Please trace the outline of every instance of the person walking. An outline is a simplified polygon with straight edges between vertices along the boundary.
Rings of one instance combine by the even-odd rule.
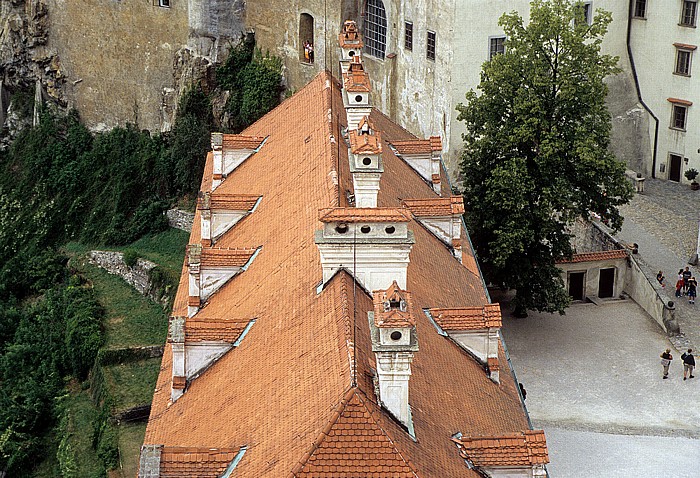
[[[663,379],[668,379],[669,368],[671,363],[673,359],[670,349],[665,349],[667,350],[660,355],[661,361],[661,363],[663,367]]]
[[[695,367],[695,361],[694,357],[692,353],[692,349],[689,348],[686,352],[681,355],[681,359],[683,360],[684,372],[683,380],[686,380],[688,378],[694,378],[693,372]],[[689,377],[686,376],[689,375]]]
[[[659,271],[656,277],[657,280],[662,287],[663,288],[665,288],[665,283],[664,285],[665,278],[662,271]]]
[[[677,287],[679,281],[681,284],[681,294],[676,296],[678,297],[682,297],[680,296],[684,295],[685,282],[683,276],[683,269],[681,268],[678,273],[678,278]]]
[[[696,278],[693,276],[688,280],[687,284],[688,290],[687,289],[688,300],[690,304],[695,304],[695,301],[697,293],[697,282]]]
[[[683,293],[684,282],[682,278],[682,275],[679,275],[679,277],[676,283],[676,286],[675,297],[678,298],[682,297]]]

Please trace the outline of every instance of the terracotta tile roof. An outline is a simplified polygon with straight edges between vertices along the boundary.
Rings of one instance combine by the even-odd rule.
[[[400,141],[394,141],[390,142],[391,146],[401,155],[427,154],[431,154],[432,150],[430,140],[414,139],[416,140]]]
[[[377,131],[373,131],[373,134],[361,134],[356,130],[350,130],[349,135],[351,151],[354,154],[359,154],[363,153],[372,154],[378,154],[382,152],[381,137],[381,133]],[[362,128],[362,122],[358,127]]]
[[[236,341],[250,321],[249,320],[210,318],[201,318],[195,316],[185,320],[185,342],[214,341],[221,341],[231,343]]]
[[[339,44],[341,48],[349,49],[354,48],[362,49],[363,45],[363,42],[358,32],[357,26],[355,22],[351,20],[346,20],[343,25],[343,29],[339,36]]]
[[[190,384],[176,403],[170,403],[172,368],[172,345],[166,344],[144,443],[171,446],[230,446],[234,443],[251,445],[236,469],[235,478],[286,477],[315,450],[323,447],[314,447],[349,389],[355,388],[374,421],[406,463],[413,463],[421,478],[479,478],[478,472],[468,469],[450,438],[456,429],[482,435],[503,435],[528,428],[527,421],[512,374],[502,373],[500,386],[484,375],[483,366],[448,339],[436,333],[426,314],[415,314],[419,351],[414,355],[409,398],[417,442],[376,403],[372,370],[376,369],[367,315],[373,308],[372,299],[342,270],[318,294],[317,287],[323,275],[314,238],[321,209],[347,206],[345,191],[353,192],[346,148],[337,147],[346,124],[344,114],[328,116],[328,110],[343,112],[342,94],[328,73],[323,73],[244,132],[248,135],[268,137],[263,148],[243,163],[216,189],[226,193],[264,195],[254,214],[218,239],[218,247],[242,248],[258,243],[263,248],[246,272],[221,287],[195,316],[202,319],[257,317],[256,322],[238,348],[223,356]],[[485,304],[486,292],[468,244],[463,247],[465,265],[461,265],[437,238],[407,214],[416,242],[411,251],[406,283],[416,310]],[[382,135],[384,171],[377,203],[384,208],[401,208],[401,197],[433,198],[438,195],[409,165],[388,150],[387,141],[415,139],[411,134],[374,109],[370,118]],[[187,316],[188,276],[183,274],[173,307],[173,315]],[[350,441],[345,456],[357,466],[378,466],[366,453],[354,453],[357,447]],[[211,154],[205,166],[202,190],[210,189],[212,171]],[[190,241],[200,241],[199,211],[197,211]],[[353,408],[346,417],[372,422]],[[358,444],[376,435],[352,435]],[[335,429],[352,431],[344,421]],[[384,453],[393,463],[397,453]],[[498,361],[508,363],[501,349]]]
[[[502,322],[500,304],[497,303],[493,304],[489,304],[479,307],[447,308],[431,308],[429,311],[434,321],[445,331],[472,330],[481,330],[489,328],[501,328]]]
[[[628,252],[622,248],[617,250],[602,251],[573,254],[572,259],[563,259],[556,262],[560,263],[574,263],[598,261],[602,261],[626,258],[628,256]]]
[[[222,193],[217,190],[212,193],[206,192],[199,195],[197,205],[197,209],[220,209],[238,211],[250,211],[255,205],[261,196],[252,194],[234,194]]]
[[[451,197],[438,198],[403,199],[402,204],[410,209],[413,214],[417,217],[436,217],[456,215],[464,213],[464,204],[462,196],[449,196]]]
[[[256,251],[256,248],[203,248],[201,255],[201,265],[205,267],[241,267],[246,264]]]
[[[225,472],[228,465],[232,462],[239,452],[238,448],[228,448],[214,449],[194,447],[164,447],[161,453],[160,464],[160,476],[163,478],[218,478]]]
[[[343,75],[344,77],[344,87],[349,92],[367,92],[371,91],[371,87],[369,77],[365,71],[363,64],[359,55],[355,55],[352,59],[349,65],[349,69],[347,73]]]
[[[523,466],[542,465],[550,462],[549,461],[544,431],[540,430],[528,430],[520,433],[489,437],[463,437],[457,441],[462,448],[464,454],[476,467]]]
[[[410,219],[410,213],[406,210],[402,208],[388,208],[384,207],[370,208],[362,208],[346,207],[344,208],[324,208],[319,211],[319,220],[324,223],[337,222],[355,223],[360,222],[408,222]]]
[[[415,325],[416,321],[410,292],[402,291],[395,280],[389,289],[373,291],[374,317],[376,327],[411,327]],[[404,310],[401,310],[400,302],[405,304]]]
[[[293,476],[301,478],[348,478],[361,476],[365,478],[413,478],[417,476],[413,467],[402,455],[387,434],[377,422],[379,413],[368,404],[368,400],[356,389],[352,387],[332,416],[331,419],[307,454],[309,458],[304,462],[300,462],[292,472]]]
[[[442,141],[440,136],[431,136],[429,139],[430,144],[432,152],[433,151],[442,151]]]
[[[234,134],[223,134],[223,150],[255,150],[262,144],[265,139],[265,137]]]

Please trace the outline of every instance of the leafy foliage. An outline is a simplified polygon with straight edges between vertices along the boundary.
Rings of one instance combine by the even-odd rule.
[[[617,72],[617,58],[600,54],[600,45],[611,19],[610,13],[598,10],[590,26],[583,19],[583,11],[570,1],[535,0],[531,2],[530,21],[527,27],[518,13],[504,14],[499,21],[507,36],[505,53],[494,57],[483,65],[478,94],[472,90],[466,94],[466,104],[459,105],[459,118],[466,124],[465,145],[462,162],[467,219],[484,272],[491,282],[517,289],[516,310],[522,313],[527,309],[562,313],[570,301],[555,262],[572,254],[568,229],[577,217],[587,218],[594,212],[610,222],[615,229],[621,228],[622,218],[617,207],[631,199],[631,188],[624,176],[625,166],[608,150],[611,124],[604,100],[608,89],[603,79]]]

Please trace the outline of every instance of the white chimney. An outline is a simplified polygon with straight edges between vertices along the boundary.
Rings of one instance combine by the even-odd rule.
[[[369,76],[365,71],[360,56],[356,55],[352,59],[349,64],[348,71],[343,76],[343,98],[344,106],[346,110],[348,130],[353,130],[358,128],[360,121],[371,113],[371,107],[369,103],[369,95],[371,90]]]
[[[192,317],[198,311],[201,304],[200,293],[200,272],[201,264],[202,244],[189,244],[187,250],[188,280],[188,288],[189,292],[188,297],[188,317]]]
[[[502,323],[500,304],[486,304],[480,307],[446,308],[435,308],[429,309],[429,313],[434,321],[444,334],[448,335],[486,367],[490,379],[499,384],[499,373],[500,369],[499,358],[500,330]]]
[[[358,207],[377,207],[377,198],[380,187],[380,179],[383,171],[381,136],[379,131],[375,131],[369,120],[369,117],[364,117],[358,125],[358,129],[349,131],[350,152],[349,156],[350,164],[350,171],[352,175],[356,205]]]
[[[372,343],[372,349],[375,353],[379,386],[379,399],[382,405],[403,424],[410,428],[411,414],[409,403],[409,382],[413,357],[418,348],[415,320],[410,293],[400,288],[395,280],[387,290],[377,290],[373,292],[374,311],[368,313]]]
[[[343,29],[339,36],[339,43],[341,50],[340,61],[341,75],[347,73],[350,63],[355,56],[360,57],[363,46],[362,40],[359,34],[356,22],[351,20],[346,20],[343,25]]]
[[[315,240],[320,252],[324,283],[331,279],[338,270],[343,268],[352,273],[367,290],[387,289],[395,280],[401,287],[406,287],[407,268],[409,263],[409,255],[415,240],[412,232],[407,229],[411,214],[406,210],[398,208],[350,208],[329,208],[320,210],[320,221],[324,223],[323,230],[316,231]]]

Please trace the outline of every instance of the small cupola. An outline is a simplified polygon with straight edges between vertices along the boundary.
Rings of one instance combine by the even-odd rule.
[[[349,63],[348,70],[343,76],[343,99],[345,110],[346,108],[348,130],[357,129],[362,118],[369,115],[371,111],[369,100],[369,96],[371,89],[369,78],[359,55],[355,55]]]
[[[418,348],[415,317],[410,293],[401,289],[395,280],[388,289],[373,291],[373,300],[374,310],[368,313],[372,343],[372,349],[376,356],[377,374],[379,385],[379,399],[382,405],[395,417],[410,429],[411,415],[409,403],[409,382],[413,357]]]
[[[349,131],[350,152],[349,156],[350,162],[350,171],[352,175],[356,202],[356,207],[376,207],[378,194],[380,187],[381,172],[383,172],[381,135],[380,131],[375,131],[368,117],[366,115],[360,122],[357,129]]]
[[[341,51],[340,60],[341,74],[347,73],[350,63],[355,56],[361,57],[361,51],[364,45],[359,33],[356,22],[351,20],[345,20],[342,31],[339,35],[339,44]]]
[[[407,268],[410,261],[409,255],[415,240],[412,232],[408,228],[411,212],[402,208],[370,208],[349,207],[321,209],[319,219],[323,224],[323,229],[316,231],[315,240],[320,252],[324,283],[328,282],[338,270],[343,269],[354,275],[359,282],[368,290],[374,290],[388,288],[394,280],[402,287],[406,287]]]

